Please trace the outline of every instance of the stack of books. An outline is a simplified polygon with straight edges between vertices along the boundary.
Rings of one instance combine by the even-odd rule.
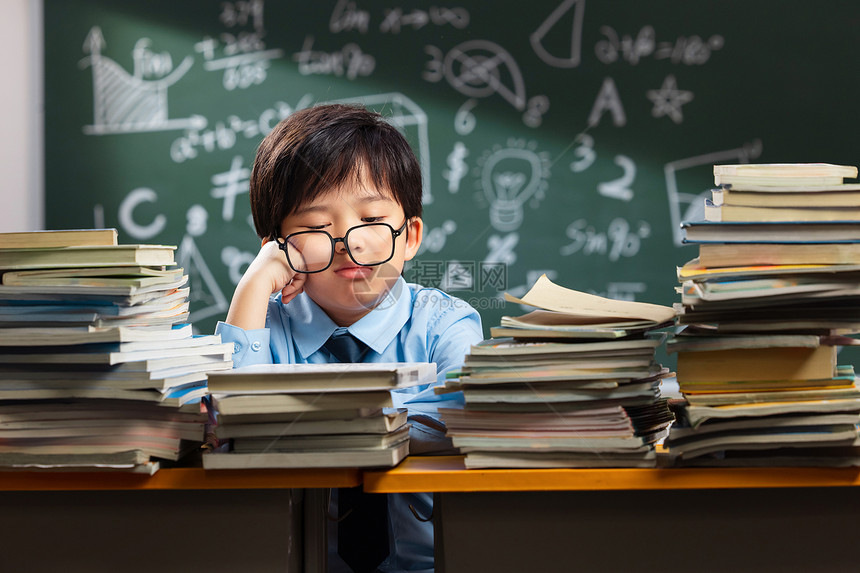
[[[0,233],[0,445],[0,468],[110,468],[152,473],[159,467],[156,459],[175,460],[200,446],[208,418],[201,404],[208,371],[231,368],[232,345],[220,343],[220,336],[194,336],[188,320],[187,278],[173,260],[174,247],[158,245],[119,245],[114,229]]]
[[[677,270],[680,282],[679,332],[667,345],[668,351],[678,353],[677,380],[685,399],[677,405],[677,421],[664,445],[677,465],[860,465],[857,424],[860,419],[860,391],[857,387],[852,365],[837,366],[837,347],[858,342],[849,336],[860,329],[860,185],[843,182],[845,177],[857,177],[856,167],[821,164],[715,165],[715,189],[706,207],[706,221],[685,224],[687,242],[698,245],[700,256]]]
[[[397,465],[409,452],[409,427],[406,410],[392,408],[391,390],[429,383],[436,380],[436,365],[431,363],[335,363],[331,364],[291,364],[255,365],[210,374],[209,384],[217,421],[215,434],[226,446],[203,456],[204,469],[254,468],[389,467]]]
[[[511,467],[653,467],[656,462],[655,444],[664,437],[673,418],[660,391],[661,380],[672,374],[655,361],[655,351],[664,335],[655,331],[673,324],[674,309],[652,304],[612,300],[560,287],[543,276],[521,300],[506,294],[506,300],[537,308],[524,316],[502,318],[502,326],[491,328],[492,339],[473,346],[462,367],[437,392],[463,392],[465,408],[439,408],[454,445],[465,455],[466,468]]]

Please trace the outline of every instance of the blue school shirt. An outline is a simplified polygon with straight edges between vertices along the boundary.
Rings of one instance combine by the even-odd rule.
[[[437,364],[438,383],[391,391],[394,407],[406,407],[413,424],[410,434],[412,452],[430,450],[445,439],[442,433],[415,421],[425,415],[438,420],[437,407],[456,407],[462,405],[461,394],[436,395],[432,388],[443,381],[446,372],[460,367],[471,345],[483,340],[480,316],[469,304],[440,290],[407,283],[401,276],[388,294],[373,310],[349,327],[338,327],[310,297],[303,292],[285,306],[277,293],[269,300],[266,328],[247,331],[222,322],[215,329],[223,341],[234,343],[234,367],[273,363],[327,363],[334,360],[322,346],[334,332],[347,330],[370,348],[363,362],[433,362]],[[433,571],[433,529],[431,521],[420,522],[413,516],[409,504],[422,516],[429,517],[432,512],[432,496],[428,493],[389,495],[390,542],[391,554],[379,568],[384,571]],[[330,561],[340,561],[330,550]]]

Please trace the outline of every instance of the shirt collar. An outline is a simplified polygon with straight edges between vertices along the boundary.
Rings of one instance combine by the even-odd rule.
[[[389,292],[373,310],[346,329],[354,336],[378,353],[382,353],[402,329],[411,316],[412,299],[411,292],[404,278],[400,276]],[[306,293],[301,293],[286,307],[291,322],[290,329],[299,354],[306,360],[312,354],[318,351],[338,327],[324,311]]]

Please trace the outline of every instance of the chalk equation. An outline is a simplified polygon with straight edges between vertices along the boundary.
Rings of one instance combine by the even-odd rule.
[[[656,60],[669,60],[672,64],[695,65],[702,65],[708,62],[714,52],[723,48],[725,41],[722,35],[714,34],[705,39],[697,35],[679,37],[671,41],[658,41],[654,27],[649,25],[643,26],[634,36],[629,34],[619,35],[613,27],[604,25],[598,29],[603,38],[595,44],[595,54],[599,61],[605,64],[611,64],[621,61],[636,65],[646,58],[652,57]]]
[[[426,9],[414,8],[408,11],[401,8],[384,8],[378,29],[381,33],[398,34],[405,30],[419,30],[427,26],[450,26],[456,29],[462,29],[468,27],[470,18],[468,10],[461,7],[450,7],[431,6]],[[350,0],[338,0],[329,18],[329,32],[336,33],[355,31],[366,35],[370,29],[372,17],[370,12],[359,7],[357,2]]]
[[[569,256],[578,253],[588,256],[593,255],[604,255],[608,261],[615,262],[623,257],[628,258],[636,256],[640,250],[642,242],[651,235],[651,227],[649,223],[641,220],[632,225],[625,218],[617,217],[610,222],[605,230],[598,230],[585,219],[578,219],[569,224],[564,234],[572,241],[559,249],[560,256]]]
[[[204,56],[204,70],[222,72],[222,86],[229,91],[244,89],[261,84],[266,80],[272,60],[283,57],[283,49],[267,49],[264,39],[266,32],[264,25],[264,0],[239,0],[232,2],[221,2],[221,11],[218,18],[227,29],[216,38],[207,36],[195,45],[195,50]]]

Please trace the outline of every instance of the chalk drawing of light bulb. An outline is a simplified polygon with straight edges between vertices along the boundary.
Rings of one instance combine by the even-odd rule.
[[[531,199],[534,208],[543,197],[547,185],[546,180],[549,174],[547,155],[536,152],[533,145],[528,146],[511,146],[495,150],[482,161],[480,184],[489,205],[490,224],[496,229],[505,232],[515,231],[521,226],[524,216],[524,204]]]

